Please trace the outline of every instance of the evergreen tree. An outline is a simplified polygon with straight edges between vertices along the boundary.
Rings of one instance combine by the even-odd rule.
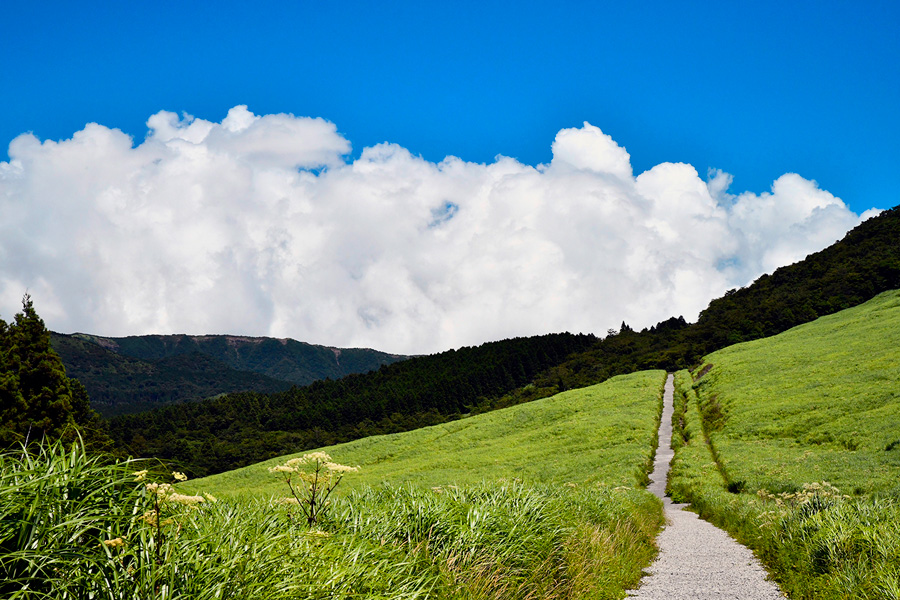
[[[23,309],[11,324],[0,321],[0,445],[7,447],[16,442],[28,443],[33,440],[48,438],[55,439],[74,434],[78,427],[92,426],[87,438],[101,447],[108,438],[101,432],[97,431],[98,417],[90,407],[86,392],[80,383],[67,377],[63,363],[51,346],[49,331],[35,310],[30,296],[26,294],[23,300]]]
[[[26,295],[23,300],[23,311],[15,316],[15,322],[11,329],[11,347],[10,352],[11,366],[18,371],[19,387],[26,402],[26,412],[21,424],[31,431],[32,436],[58,438],[66,427],[72,424],[71,392],[62,362],[50,346],[50,335],[42,320],[35,311],[30,296]]]
[[[26,407],[24,399],[19,388],[17,371],[12,368],[9,361],[10,337],[10,329],[6,322],[0,319],[0,447],[8,447],[18,439],[18,432],[21,428],[19,425],[22,417],[26,412]]]

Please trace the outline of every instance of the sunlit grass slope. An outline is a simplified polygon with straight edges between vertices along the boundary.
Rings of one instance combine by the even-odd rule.
[[[647,371],[614,378],[602,384],[562,393],[542,400],[410,432],[367,438],[323,449],[338,463],[361,466],[360,472],[345,478],[338,490],[344,492],[384,482],[394,484],[410,483],[419,486],[461,485],[493,480],[516,478],[526,483],[563,483],[638,486],[643,483],[655,448],[664,372]],[[282,457],[233,471],[190,482],[189,489],[203,490],[218,495],[284,495],[283,482],[268,472],[268,468],[300,454]]]
[[[755,548],[794,598],[900,598],[900,291],[891,291],[861,305],[796,328],[775,337],[730,347],[707,356],[704,367],[691,374],[682,370],[675,381],[682,400],[674,421],[681,433],[669,485],[676,499],[689,499],[702,515],[720,524]]]
[[[730,347],[706,357],[715,367],[698,382],[697,390],[704,401],[714,397],[726,416],[722,430],[714,433],[715,443],[733,485],[744,486],[751,490],[794,491],[799,483],[826,480],[848,494],[900,493],[900,290],[883,294],[864,305],[801,326],[773,338]]]
[[[338,462],[361,465],[360,473],[349,473],[316,521],[305,519],[298,505],[280,501],[288,493],[283,480],[266,469],[291,457],[171,488],[161,484],[184,476],[147,473],[143,460],[109,464],[58,444],[32,452],[0,453],[0,596],[18,599],[157,598],[171,600],[406,599],[461,600],[619,598],[635,586],[656,552],[653,541],[662,524],[661,502],[641,487],[655,443],[664,373],[657,371],[624,376],[595,387],[421,431],[370,439],[324,449]],[[192,487],[205,495],[182,494]]]

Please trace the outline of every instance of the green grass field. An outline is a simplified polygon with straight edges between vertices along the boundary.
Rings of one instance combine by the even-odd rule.
[[[111,464],[58,444],[36,452],[0,454],[0,595],[12,598],[153,598],[157,599],[348,598],[514,599],[521,598],[620,598],[636,584],[655,554],[654,539],[662,524],[661,502],[643,489],[656,443],[664,372],[650,371],[617,377],[599,385],[417,431],[373,437],[323,449],[337,463],[361,468],[345,475],[321,518],[311,524],[296,505],[282,502],[289,493],[282,474],[268,470],[301,455],[289,455],[159,492],[133,473],[154,465],[139,461]],[[900,292],[889,292],[863,305],[766,339],[736,346],[708,355],[702,368],[676,373],[675,456],[669,483],[670,493],[753,548],[793,599],[900,599]]]
[[[664,373],[657,370],[618,377],[597,386],[423,430],[367,439],[325,449],[337,463],[361,466],[342,481],[326,514],[311,527],[296,506],[279,502],[288,492],[283,480],[267,468],[288,461],[290,456],[201,480],[187,482],[165,492],[137,480],[134,471],[151,466],[140,462],[107,465],[76,448],[48,447],[36,455],[0,454],[0,545],[0,595],[12,598],[298,599],[379,598],[413,599],[622,598],[638,581],[656,552],[653,541],[662,524],[661,502],[643,489],[656,441]],[[220,499],[193,497],[194,492],[211,493]]]
[[[651,465],[661,407],[660,391],[665,378],[663,371],[649,371],[615,378],[603,384],[562,393],[550,398],[409,432],[367,438],[327,448],[327,452],[339,463],[360,466],[360,472],[345,478],[338,489],[344,492],[385,483],[396,485],[407,483],[424,487],[473,484],[488,481],[517,479],[528,484],[573,483],[579,485],[642,486]],[[191,491],[206,491],[218,496],[249,495],[284,495],[284,484],[266,469],[301,454],[295,454],[190,482],[184,486]]]
[[[794,598],[900,598],[900,291],[883,293],[866,304],[818,320],[771,338],[733,346],[707,356],[704,368],[678,374],[677,385],[683,403],[676,413],[676,429],[683,431],[669,484],[675,498],[690,500],[703,516],[725,527],[756,550]]]
[[[704,399],[715,395],[728,417],[724,428],[714,438],[729,475],[754,490],[796,491],[797,482],[828,481],[850,495],[900,494],[900,292],[882,294],[865,305],[823,318],[770,339],[729,347],[706,358],[715,367],[699,381],[698,391]]]

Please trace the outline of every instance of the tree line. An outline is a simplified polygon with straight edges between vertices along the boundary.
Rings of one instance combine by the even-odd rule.
[[[593,346],[598,339],[592,335],[562,333],[499,341],[394,363],[364,375],[351,375],[338,380],[324,380],[276,394],[240,393],[194,403],[171,405],[144,413],[116,417],[109,421],[109,432],[119,445],[134,454],[172,460],[195,477],[231,469],[286,453],[352,440],[370,435],[399,432],[454,419],[477,411],[492,400],[529,383],[541,371]]]

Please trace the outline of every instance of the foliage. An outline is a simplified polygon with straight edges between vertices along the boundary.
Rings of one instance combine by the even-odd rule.
[[[375,544],[405,549],[411,555],[435,567],[442,577],[435,597],[471,598],[622,598],[625,590],[634,586],[656,553],[652,542],[662,523],[658,501],[644,491],[620,488],[575,488],[561,484],[533,486],[511,481],[500,481],[475,485],[428,488],[386,485],[355,491],[338,505],[338,528]]]
[[[288,339],[258,338],[218,335],[198,336],[176,335],[154,335],[106,338],[84,334],[63,335],[53,333],[52,344],[61,357],[69,374],[83,383],[89,391],[93,406],[105,417],[144,411],[166,404],[197,400],[227,393],[246,391],[269,393],[285,391],[293,385],[307,385],[318,379],[339,378],[354,373],[364,373],[406,358],[367,349],[339,349],[313,345]]]
[[[91,410],[86,392],[79,382],[68,378],[60,358],[51,348],[49,332],[35,310],[30,296],[23,297],[23,309],[9,325],[0,319],[0,448],[7,448],[18,443],[27,443],[45,438],[58,439],[66,435],[70,436],[81,427],[90,441],[96,445],[108,444],[108,438],[100,431],[97,415]]]
[[[291,497],[285,499],[290,503],[291,499],[298,505],[306,520],[308,526],[313,527],[327,516],[330,495],[341,481],[344,474],[358,471],[359,467],[353,467],[332,462],[331,458],[326,452],[314,452],[290,459],[283,464],[267,468],[270,473],[279,474],[290,490]]]
[[[2,597],[11,599],[139,599],[288,598],[295,567],[290,561],[303,549],[294,545],[270,507],[256,505],[182,504],[171,488],[151,488],[136,480],[134,461],[111,463],[87,455],[82,445],[43,444],[31,452],[17,451],[0,455],[0,590]]]
[[[170,460],[194,477],[225,471],[287,453],[311,449],[373,435],[403,431],[452,420],[472,411],[486,397],[499,395],[529,382],[537,372],[592,344],[596,339],[587,335],[555,334],[487,343],[475,348],[463,348],[433,356],[419,357],[388,365],[368,375],[352,375],[336,381],[322,381],[274,395],[248,393],[231,395],[202,402],[168,406],[144,414],[119,416],[109,421],[111,436],[132,454]]]
[[[900,460],[895,442],[900,431],[900,383],[895,366],[900,363],[900,291],[884,293],[866,304],[791,330],[776,337],[734,346],[708,356],[706,373],[693,382],[685,370],[676,377],[681,405],[672,424],[681,433],[669,483],[674,498],[691,502],[704,518],[708,518],[754,548],[792,598],[896,598],[900,589]],[[720,427],[714,427],[704,410],[714,397],[721,410]]]
[[[652,541],[663,522],[660,501],[634,485],[645,477],[659,413],[663,372],[637,374],[528,405],[464,419],[457,431],[442,434],[456,441],[440,447],[445,457],[471,467],[464,482],[437,471],[443,485],[402,484],[419,431],[359,441],[357,451],[374,455],[385,483],[374,487],[354,482],[312,529],[291,521],[291,508],[276,499],[225,494],[216,502],[208,495],[190,493],[208,488],[215,478],[178,484],[146,483],[146,464],[134,461],[107,463],[87,456],[81,448],[45,447],[37,454],[12,453],[0,456],[0,546],[0,580],[10,582],[1,592],[20,598],[352,598],[510,599],[515,598],[620,598],[635,585],[656,552]],[[539,482],[497,478],[489,453],[502,449],[504,441],[529,448],[517,456],[512,448],[503,460],[529,458],[524,475],[540,472]],[[419,468],[426,468],[432,457],[419,445]],[[347,456],[350,444],[327,450],[336,456]],[[390,452],[406,447],[393,469]],[[522,438],[507,438],[512,427],[523,433]],[[541,453],[542,436],[552,436]],[[538,431],[531,437],[523,435],[533,426]]]

